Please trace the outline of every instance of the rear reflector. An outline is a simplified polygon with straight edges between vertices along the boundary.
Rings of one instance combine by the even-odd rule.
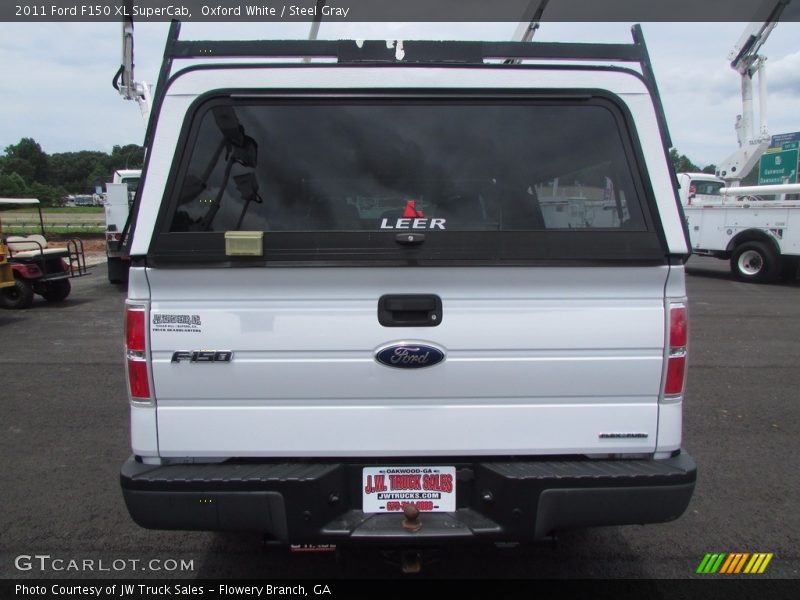
[[[685,355],[670,357],[667,368],[667,377],[665,389],[665,395],[670,396],[676,396],[682,394],[684,387],[686,364],[686,356]]]
[[[149,400],[150,396],[149,383],[147,367],[147,361],[139,359],[128,358],[127,362],[130,393],[132,398],[142,400]]]
[[[670,308],[669,321],[670,325],[669,332],[669,352],[664,392],[665,396],[679,396],[683,394],[685,385],[687,362],[688,332],[688,319],[686,306],[682,304],[672,304]]]

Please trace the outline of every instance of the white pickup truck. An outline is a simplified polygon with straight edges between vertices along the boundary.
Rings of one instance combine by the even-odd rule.
[[[131,264],[126,316],[126,361],[131,413],[132,455],[122,468],[121,483],[128,510],[137,524],[156,529],[258,531],[282,543],[419,545],[451,542],[536,540],[575,527],[666,522],[682,515],[695,488],[696,468],[681,439],[688,336],[684,263],[690,251],[666,151],[669,140],[641,32],[635,27],[633,45],[480,42],[182,41],[174,24],[146,141],[148,151],[129,248]],[[639,64],[642,72],[599,64],[621,61]]]

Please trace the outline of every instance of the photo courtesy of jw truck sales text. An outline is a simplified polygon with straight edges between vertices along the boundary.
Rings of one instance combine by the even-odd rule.
[[[177,584],[141,583],[116,583],[87,585],[78,583],[67,584],[60,583],[41,585],[15,584],[13,589],[16,597],[88,597],[108,599],[115,598],[130,598],[195,597],[207,595],[214,597],[253,597],[257,598],[277,596],[317,597],[333,597],[331,586],[324,584],[270,585],[272,584],[246,586],[229,584],[197,584],[181,583]]]
[[[667,158],[668,133],[640,28],[634,27],[631,45],[577,44],[564,55],[580,68],[537,64],[565,50],[558,44],[487,43],[476,49],[453,42],[377,42],[262,42],[246,46],[220,41],[214,48],[181,39],[173,23],[147,136],[147,160],[132,212],[126,339],[132,454],[121,468],[122,491],[132,519],[145,528],[257,532],[278,544],[406,547],[541,540],[564,530],[589,526],[658,523],[674,520],[684,512],[695,487],[696,468],[680,437],[689,334],[684,264],[690,249]],[[286,56],[326,58],[325,66],[275,61]],[[565,181],[581,180],[583,197],[566,199]],[[607,69],[622,56],[642,70]],[[170,65],[180,57],[199,65],[182,71]]]

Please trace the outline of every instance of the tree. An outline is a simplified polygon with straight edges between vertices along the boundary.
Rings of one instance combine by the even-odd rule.
[[[710,164],[704,167],[703,166],[702,172],[708,174],[715,174],[717,169],[716,165],[712,164]]]
[[[6,147],[4,156],[0,156],[0,188],[2,195],[13,196],[20,196],[26,193],[45,201],[55,202],[68,193],[93,193],[96,185],[102,185],[112,180],[113,172],[119,169],[141,169],[144,161],[144,148],[135,144],[121,146],[115,145],[110,153],[95,151],[85,151],[58,153],[48,156],[33,138],[23,138],[16,144]]]
[[[669,156],[675,170],[675,172],[697,172],[701,169],[696,165],[685,155],[680,155],[676,148],[671,148],[669,152]]]
[[[68,195],[65,189],[62,187],[46,185],[38,182],[33,182],[28,188],[25,194],[26,197],[35,198],[39,199],[43,205],[60,205],[63,199]]]
[[[16,172],[26,180],[30,182],[37,181],[45,181],[48,174],[48,157],[39,144],[32,138],[22,138],[19,143],[6,147],[3,168],[5,172]]]
[[[102,181],[106,181],[105,177],[108,170],[107,163],[109,159],[109,155],[105,153],[96,151],[80,151],[54,154],[50,157],[50,176],[46,183],[52,186],[61,186],[73,193],[86,193],[94,191],[94,177],[96,173],[101,174]]]
[[[0,196],[5,197],[23,197],[26,193],[27,187],[23,178],[18,173],[12,172],[5,172],[0,175]]]
[[[144,162],[144,147],[134,144],[130,144],[123,146],[115,145],[112,150],[109,164],[111,172],[122,169],[141,169]]]

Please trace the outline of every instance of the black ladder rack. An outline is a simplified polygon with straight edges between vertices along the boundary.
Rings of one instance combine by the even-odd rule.
[[[371,40],[357,43],[353,40],[179,40],[181,22],[173,19],[168,35],[152,113],[157,114],[161,104],[174,59],[245,58],[318,58],[335,59],[339,65],[367,64],[372,65],[398,65],[419,64],[448,66],[463,65],[483,65],[485,61],[510,59],[529,60],[603,62],[630,62],[639,64],[643,78],[651,93],[665,146],[672,147],[662,105],[641,27],[637,24],[632,27],[633,44],[607,43],[589,43],[477,41],[403,41],[403,57],[398,61],[395,47],[387,47],[386,41]],[[145,138],[145,145],[149,146],[153,119],[151,118]],[[519,65],[496,64],[501,68],[518,68]]]
[[[357,44],[352,40],[249,40],[221,41],[174,40],[169,57],[177,59],[218,58],[335,58],[340,63],[366,62],[373,63],[446,63],[479,64],[490,59],[594,60],[601,61],[640,62],[642,57],[640,49],[636,44],[607,44],[540,42],[431,41],[423,40],[403,41],[403,60],[396,60],[394,46],[388,47],[385,41],[370,40]]]

